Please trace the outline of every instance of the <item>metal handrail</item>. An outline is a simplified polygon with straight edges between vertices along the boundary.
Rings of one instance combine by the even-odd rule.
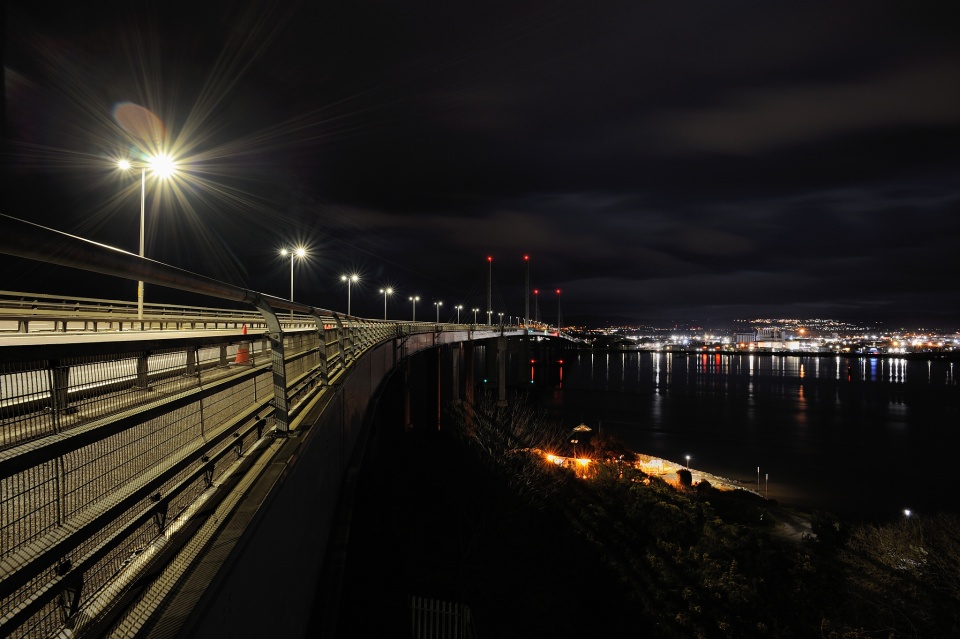
[[[0,252],[14,256],[166,287],[241,303],[256,307],[258,303],[265,303],[275,310],[286,310],[309,315],[334,316],[334,311],[310,306],[223,282],[160,262],[139,256],[115,247],[99,243],[0,213]]]

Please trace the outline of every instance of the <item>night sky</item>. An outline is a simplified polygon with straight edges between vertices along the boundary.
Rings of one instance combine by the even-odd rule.
[[[362,281],[352,289],[353,314],[382,317],[384,285],[399,289],[390,303],[390,317],[410,319],[410,295],[419,295],[418,318],[433,318],[437,299],[450,320],[455,304],[485,309],[489,255],[493,257],[493,311],[515,316],[523,314],[524,255],[530,255],[530,287],[540,289],[540,317],[556,322],[558,287],[564,322],[708,322],[757,317],[827,317],[863,322],[960,328],[960,27],[951,3],[863,2],[456,2],[449,0],[242,3],[197,1],[77,3],[54,11],[48,3],[13,3],[6,15],[4,213],[136,252],[139,221],[139,175],[120,173],[113,160],[145,145],[114,118],[115,106],[129,101],[152,110],[166,126],[160,141],[180,163],[173,181],[147,181],[147,256],[274,296],[288,297],[290,262],[277,255],[281,246],[306,244],[310,261],[295,266],[296,299],[308,304],[345,311],[347,291],[339,276],[356,271]],[[5,259],[6,290],[133,298],[136,283],[73,277]],[[153,288],[147,301],[178,297]]]

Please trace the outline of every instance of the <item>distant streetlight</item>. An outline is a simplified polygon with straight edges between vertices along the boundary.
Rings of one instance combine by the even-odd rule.
[[[503,324],[503,319],[502,319],[504,314],[503,312],[499,312],[498,314],[499,320],[499,325],[502,326]]]
[[[141,169],[140,227],[139,240],[139,256],[144,259],[145,253],[145,195],[146,171],[149,167],[153,174],[162,179],[174,175],[176,166],[174,160],[168,156],[161,154],[154,157],[148,157],[144,163],[134,164],[127,160],[121,160],[117,162],[118,168],[124,171],[128,171],[135,167]],[[138,283],[138,319],[143,319],[144,289],[144,283],[141,279]]]
[[[903,514],[904,512],[905,517],[909,518],[912,514],[912,511],[909,509],[904,509]]]
[[[463,306],[461,305],[456,305],[457,315],[457,324],[460,324],[460,312],[463,308]]]
[[[289,249],[285,248],[281,249],[280,254],[282,257],[290,256],[290,301],[294,302],[294,257],[301,260],[306,257],[307,253],[304,247],[300,246]],[[291,308],[291,317],[294,311]]]
[[[690,461],[691,457],[690,455],[686,455],[686,462],[687,468],[689,471],[690,467]]]
[[[348,288],[348,304],[347,315],[350,316],[352,315],[351,310],[351,287],[352,283],[359,281],[359,275],[355,274],[348,275],[341,275],[341,281],[346,281]]]
[[[478,308],[473,308],[472,310],[474,314],[474,322],[472,323],[476,324],[477,322],[477,314],[480,309]]]
[[[562,316],[560,302],[561,289],[556,289],[558,307],[557,318],[557,325],[558,335],[562,328]]]
[[[384,295],[384,320],[387,320],[387,297],[394,292],[392,288],[383,288],[385,289],[380,289],[380,293]]]
[[[412,321],[416,321],[416,302],[420,300],[420,296],[412,296],[408,299],[412,302]]]
[[[440,324],[439,323],[439,311],[440,305],[441,307],[443,303],[442,301],[438,301],[434,303],[436,308],[436,323]]]

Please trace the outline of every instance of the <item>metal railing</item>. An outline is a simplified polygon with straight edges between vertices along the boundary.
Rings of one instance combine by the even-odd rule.
[[[468,335],[476,326],[365,320],[259,294],[0,215],[0,242],[0,252],[133,279],[245,303],[257,309],[249,312],[191,307],[148,308],[142,321],[130,316],[106,333],[98,324],[104,314],[131,315],[133,305],[89,299],[68,300],[44,295],[2,293],[0,317],[18,321],[16,332],[50,321],[55,329],[25,343],[22,335],[0,336],[0,636],[49,637],[70,629],[75,635],[94,634],[98,624],[109,623],[117,609],[135,599],[144,575],[155,574],[194,534],[189,524],[219,500],[229,499],[229,481],[248,472],[276,438],[296,429],[306,407],[314,405],[364,352],[392,339],[399,344],[413,335],[457,331]],[[220,330],[197,333],[197,323],[215,323]],[[293,311],[291,318],[277,316],[277,309]],[[166,320],[179,314],[183,321]]]

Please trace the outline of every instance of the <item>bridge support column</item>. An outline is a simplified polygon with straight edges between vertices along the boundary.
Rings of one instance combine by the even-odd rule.
[[[404,406],[404,420],[405,430],[409,432],[413,429],[413,425],[411,419],[411,370],[410,372],[411,360],[410,356],[403,359],[403,384]]]
[[[461,355],[463,348],[463,344],[462,342],[451,347],[452,355],[452,362],[451,366],[452,372],[452,401],[456,404],[460,402],[460,373],[459,371]]]
[[[525,327],[520,349],[519,374],[519,378],[524,385],[529,385],[531,381],[530,350],[530,340],[529,329]]]
[[[507,406],[506,395],[506,369],[507,347],[507,340],[501,329],[501,334],[497,340],[497,354],[498,376],[498,406]]]
[[[441,418],[442,414],[441,391],[442,384],[441,383],[442,377],[441,372],[442,354],[443,346],[439,344],[436,348],[436,357],[437,361],[436,366],[436,376],[437,380],[436,391],[437,401],[436,405],[437,409],[437,423],[436,427],[437,431],[441,431]]]
[[[465,371],[464,402],[465,429],[468,435],[472,434],[474,426],[473,420],[474,412],[475,387],[474,356],[474,345],[472,341],[463,343],[464,366]]]

